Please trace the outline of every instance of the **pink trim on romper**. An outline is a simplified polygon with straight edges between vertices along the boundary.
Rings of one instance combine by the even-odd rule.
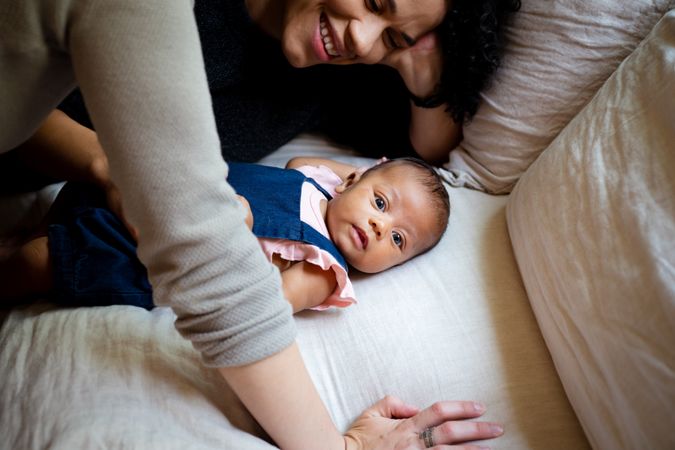
[[[318,310],[324,310],[332,307],[347,307],[356,302],[353,286],[346,271],[330,253],[312,245],[284,239],[259,238],[259,242],[264,252],[271,261],[274,254],[279,254],[281,258],[290,261],[305,261],[316,265],[325,270],[334,270],[337,282],[336,290],[321,304],[311,309]],[[321,192],[312,185],[304,183],[301,197],[301,220],[311,226],[325,236],[330,238],[325,222],[321,213],[321,201],[325,198]],[[326,167],[303,166],[297,169],[307,176],[312,178],[330,194],[336,196],[335,188],[343,182],[333,171]]]

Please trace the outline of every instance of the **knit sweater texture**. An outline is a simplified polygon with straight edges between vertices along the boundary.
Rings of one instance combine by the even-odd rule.
[[[293,343],[296,331],[289,304],[283,299],[279,273],[265,258],[257,242],[244,223],[244,211],[225,179],[227,167],[223,160],[192,5],[190,0],[119,0],[112,2],[101,0],[3,0],[0,9],[0,153],[12,149],[27,139],[45,118],[77,84],[81,88],[90,116],[109,160],[111,176],[121,191],[128,219],[139,231],[138,257],[147,266],[157,305],[170,305],[177,316],[176,327],[201,352],[205,365],[218,367],[248,364],[276,353]]]

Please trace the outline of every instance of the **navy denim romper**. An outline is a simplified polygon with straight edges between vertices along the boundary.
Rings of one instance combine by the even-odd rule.
[[[313,179],[306,176],[299,171],[291,169],[284,169],[256,164],[238,163],[229,163],[230,171],[227,179],[238,194],[244,196],[249,202],[253,214],[254,222],[252,231],[258,237],[287,239],[311,244],[327,251],[347,270],[347,265],[343,257],[333,242],[309,225],[300,220],[301,193],[303,185],[306,181],[315,187],[330,201],[333,197]]]
[[[136,256],[136,244],[121,220],[108,209],[104,193],[88,184],[78,183],[67,183],[59,194],[55,203],[55,218],[48,228],[49,250],[53,268],[54,284],[54,301],[61,304],[76,306],[132,305],[148,309],[153,309],[152,292],[145,268]],[[298,171],[244,163],[229,163],[228,181],[238,194],[242,195],[249,201],[254,219],[253,233],[259,237],[290,239],[315,245],[331,253],[342,266],[347,269],[345,260],[331,241],[313,228],[300,220],[300,199],[303,183],[308,182],[318,188],[329,201],[332,197],[312,179]]]

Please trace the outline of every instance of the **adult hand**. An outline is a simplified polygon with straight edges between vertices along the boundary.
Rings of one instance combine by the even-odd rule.
[[[485,448],[475,444],[453,445],[459,443],[497,437],[503,433],[502,427],[495,423],[467,421],[462,419],[479,417],[486,410],[482,405],[468,401],[454,401],[438,402],[421,411],[395,397],[387,396],[365,411],[352,425],[345,436],[346,448],[350,450],[376,449],[381,450],[407,450],[433,448],[476,449]]]
[[[446,104],[440,104],[433,102],[424,106],[411,102],[411,114],[409,134],[411,144],[421,158],[434,165],[440,165],[447,162],[449,151],[458,145],[462,137],[462,123],[454,121],[446,112]],[[390,53],[381,63],[385,64],[394,68],[398,71],[410,93],[422,100],[429,99],[434,100],[433,95],[438,93],[443,66],[443,56],[438,35],[433,31],[419,38],[413,47],[398,50]]]
[[[417,97],[424,98],[433,94],[439,84],[442,70],[442,56],[439,39],[435,32],[430,32],[419,38],[414,46],[393,51],[380,62],[397,70],[409,91]]]

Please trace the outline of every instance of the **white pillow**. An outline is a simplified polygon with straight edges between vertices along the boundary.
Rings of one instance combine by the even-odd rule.
[[[449,162],[445,167],[450,171],[448,179],[453,185],[464,185],[494,193],[508,193],[520,176],[572,118],[581,110],[625,57],[629,55],[665,12],[675,6],[674,0],[647,0],[627,1],[605,0],[523,0],[521,10],[514,15],[512,23],[506,28],[507,45],[501,66],[495,75],[491,87],[482,94],[482,102],[475,117],[464,129],[464,138],[459,147],[450,152]]]
[[[585,109],[567,127],[521,178],[508,203],[507,218],[515,253],[532,306],[567,393],[594,449],[675,449],[675,185],[675,9],[664,17],[641,46],[624,62]]]

